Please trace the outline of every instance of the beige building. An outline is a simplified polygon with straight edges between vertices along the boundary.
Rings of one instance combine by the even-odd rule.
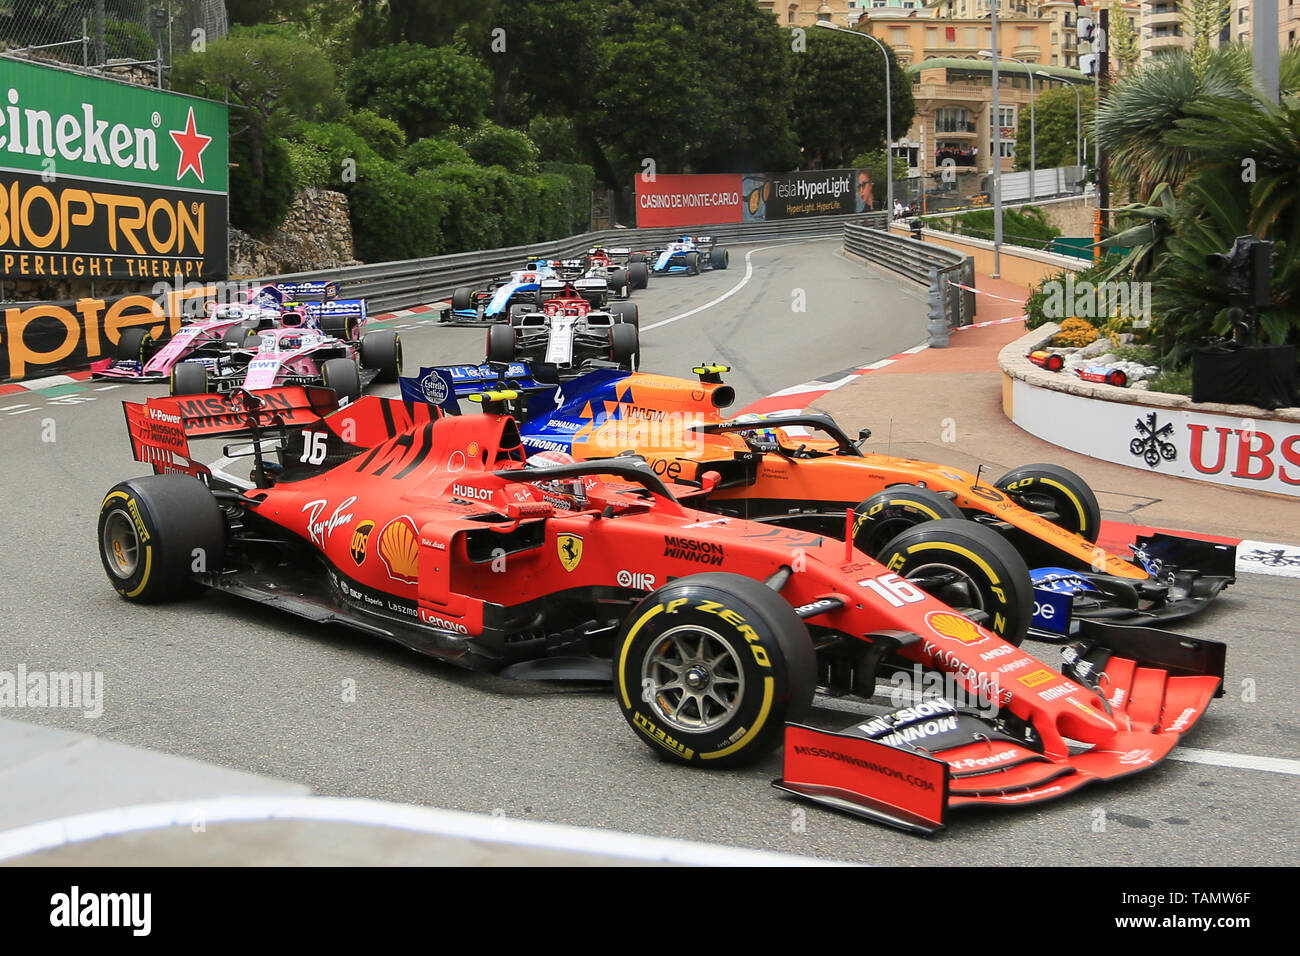
[[[928,176],[943,169],[949,159],[957,172],[991,172],[993,168],[992,64],[990,59],[929,58],[908,66],[907,73],[913,84],[916,116],[905,137],[896,141],[896,152],[907,152],[912,175]],[[1001,142],[1001,171],[1013,170],[1016,129],[1022,119],[1027,122],[1030,114],[1031,78],[1021,66],[1004,62],[999,67],[999,125]],[[1047,86],[1068,83],[1088,85],[1090,81],[1075,70],[1034,64],[1033,93],[1038,96]],[[1038,75],[1040,71],[1051,74],[1052,80]]]

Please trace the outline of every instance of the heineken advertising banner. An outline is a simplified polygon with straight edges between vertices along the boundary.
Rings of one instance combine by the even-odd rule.
[[[0,275],[9,278],[91,278],[137,280],[150,286],[157,280],[207,281],[224,278],[227,270],[227,109],[223,104],[0,57],[0,267]]]

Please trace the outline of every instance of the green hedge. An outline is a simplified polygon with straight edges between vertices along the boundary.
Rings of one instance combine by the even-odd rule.
[[[357,125],[376,125],[373,118],[366,123],[300,123],[293,129],[286,153],[295,185],[342,189],[349,197],[356,256],[363,261],[377,262],[526,244],[560,238],[588,229],[595,172],[581,164],[548,163],[540,174],[520,175],[500,165],[484,166],[473,164],[468,151],[447,138],[424,138],[398,150],[390,137],[382,154],[371,146],[375,138],[360,134]],[[355,182],[344,181],[342,174],[346,160],[355,161]]]

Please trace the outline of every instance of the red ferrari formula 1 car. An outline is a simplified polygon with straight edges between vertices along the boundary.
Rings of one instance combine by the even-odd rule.
[[[696,380],[604,369],[564,382],[561,388],[524,388],[516,413],[529,450],[561,450],[588,461],[631,452],[645,457],[656,472],[671,479],[698,480],[705,471],[718,472],[722,482],[697,505],[715,513],[833,536],[845,534],[844,509],[856,511],[850,531],[855,546],[906,577],[948,578],[945,597],[1015,644],[1028,633],[1047,640],[1071,635],[1084,622],[1104,621],[1161,626],[1202,611],[1235,577],[1235,547],[1160,534],[1141,539],[1131,562],[1099,547],[1100,509],[1094,493],[1078,475],[1048,462],[1017,467],[994,480],[944,465],[866,451],[860,447],[870,432],[852,439],[829,417],[816,413],[725,419],[721,412],[734,401],[734,390],[721,379],[726,366],[699,366]],[[949,545],[941,519],[969,519],[998,560],[970,561]],[[454,381],[440,392],[462,394],[484,386]],[[427,368],[422,380],[440,371]]]
[[[911,830],[935,830],[951,806],[1029,803],[1052,798],[1094,781],[1122,777],[1158,763],[1202,714],[1221,684],[1224,646],[1116,628],[1108,639],[1070,646],[1063,674],[1014,647],[843,542],[819,535],[699,512],[686,502],[716,486],[716,474],[704,474],[697,486],[667,484],[640,458],[530,466],[514,420],[495,411],[511,395],[483,394],[489,414],[445,417],[430,406],[369,397],[338,410],[330,390],[294,387],[216,397],[202,408],[170,397],[125,406],[134,452],[160,474],[119,483],[105,497],[99,515],[100,554],[110,582],[128,600],[153,603],[212,588],[324,623],[340,624],[470,667],[521,677],[613,677],[616,703],[639,738],[671,762],[718,767],[752,762],[781,744],[787,722],[806,720],[816,685],[870,698],[878,676],[891,666],[930,668],[997,703],[985,715],[927,703],[884,715],[846,746],[838,735],[799,726],[790,729],[785,789]],[[191,437],[248,435],[210,467],[191,459]],[[848,746],[871,755],[851,765],[835,756]],[[916,779],[915,793],[898,793],[898,772]],[[895,772],[899,760],[932,760],[933,765]]]

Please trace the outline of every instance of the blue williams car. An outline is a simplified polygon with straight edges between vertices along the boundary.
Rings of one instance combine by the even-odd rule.
[[[533,306],[542,280],[558,278],[558,273],[552,261],[541,259],[528,260],[522,269],[512,271],[509,275],[488,280],[482,287],[458,287],[453,292],[450,309],[443,312],[439,320],[459,324],[475,324],[508,320],[513,306]]]
[[[629,257],[629,262],[649,261],[652,272],[657,274],[680,273],[695,275],[706,269],[726,269],[729,263],[728,251],[715,245],[713,238],[709,236],[683,236],[678,240],[668,243],[664,248],[642,253],[636,253]]]

